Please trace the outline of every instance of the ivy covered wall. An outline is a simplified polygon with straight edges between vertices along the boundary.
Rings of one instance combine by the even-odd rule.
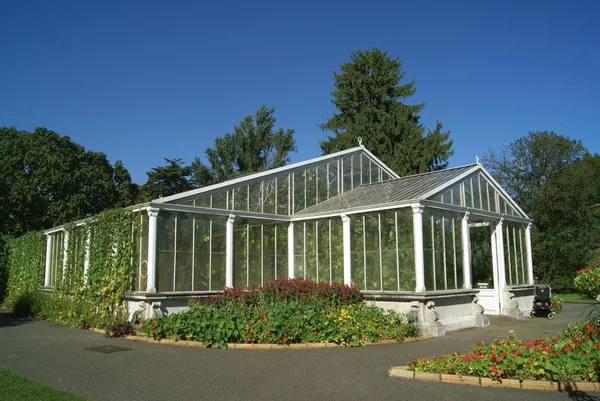
[[[139,214],[126,210],[110,210],[100,214],[82,224],[71,224],[64,226],[64,235],[54,235],[50,241],[51,251],[51,284],[54,290],[50,292],[37,292],[38,288],[43,285],[44,277],[46,249],[46,236],[41,232],[30,233],[8,242],[9,257],[8,262],[9,272],[8,291],[6,305],[13,309],[21,302],[32,302],[31,308],[38,316],[78,327],[97,327],[104,328],[127,319],[127,312],[124,306],[125,294],[132,287],[135,271],[131,266],[137,242],[132,240],[132,233],[140,223]],[[65,252],[61,255],[64,248],[53,246],[57,238],[68,244]]]

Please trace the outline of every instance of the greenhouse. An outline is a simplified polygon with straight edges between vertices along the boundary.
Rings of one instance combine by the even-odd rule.
[[[159,199],[134,207],[136,223],[131,231],[131,282],[127,296],[130,313],[141,312],[146,317],[185,310],[190,298],[211,295],[228,288],[247,288],[280,278],[303,278],[321,282],[341,282],[359,287],[367,298],[381,306],[416,315],[422,332],[442,336],[445,331],[490,324],[485,314],[505,314],[519,317],[530,308],[533,297],[533,274],[531,252],[530,219],[481,165],[475,164],[405,177],[400,177],[361,145],[355,148]],[[47,229],[44,288],[52,289],[66,264],[68,250],[75,255],[78,274],[86,277],[90,264],[90,249],[94,241],[94,230],[75,230],[76,224]]]

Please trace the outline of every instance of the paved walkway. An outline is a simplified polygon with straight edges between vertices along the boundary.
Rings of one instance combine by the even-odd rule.
[[[406,364],[407,360],[426,355],[436,355],[443,352],[467,351],[476,340],[488,341],[506,336],[509,329],[514,329],[519,337],[529,339],[555,333],[569,322],[584,317],[591,306],[568,304],[552,321],[543,318],[515,320],[504,317],[492,317],[492,327],[450,333],[446,337],[415,342],[354,348],[339,348],[257,351],[201,349],[137,343],[121,339],[108,339],[98,334],[61,326],[47,321],[29,320],[16,320],[7,312],[0,312],[0,365],[35,380],[97,400],[162,400],[370,400],[461,400],[465,401],[496,400],[563,400],[600,401],[600,394],[544,392],[483,388],[388,378],[386,372],[390,366]],[[92,352],[85,348],[103,345],[117,345],[132,348],[128,351],[107,354]]]

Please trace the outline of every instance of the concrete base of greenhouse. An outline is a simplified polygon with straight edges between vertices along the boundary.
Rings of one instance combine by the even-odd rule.
[[[389,369],[387,374],[391,377],[420,380],[425,381],[486,387],[505,388],[511,388],[529,390],[562,391],[568,391],[591,392],[600,391],[600,383],[590,382],[564,381],[552,382],[554,381],[529,380],[503,379],[502,382],[495,381],[489,378],[483,378],[471,376],[461,376],[445,374],[418,372],[409,370],[407,366],[397,366]]]

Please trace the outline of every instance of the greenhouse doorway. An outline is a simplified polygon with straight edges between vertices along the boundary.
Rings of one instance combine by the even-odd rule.
[[[498,278],[496,236],[493,223],[489,221],[475,221],[469,224],[470,233],[472,281],[473,288],[479,290],[478,296],[480,305],[484,307],[486,314],[499,315],[501,310],[501,301],[499,281]]]

